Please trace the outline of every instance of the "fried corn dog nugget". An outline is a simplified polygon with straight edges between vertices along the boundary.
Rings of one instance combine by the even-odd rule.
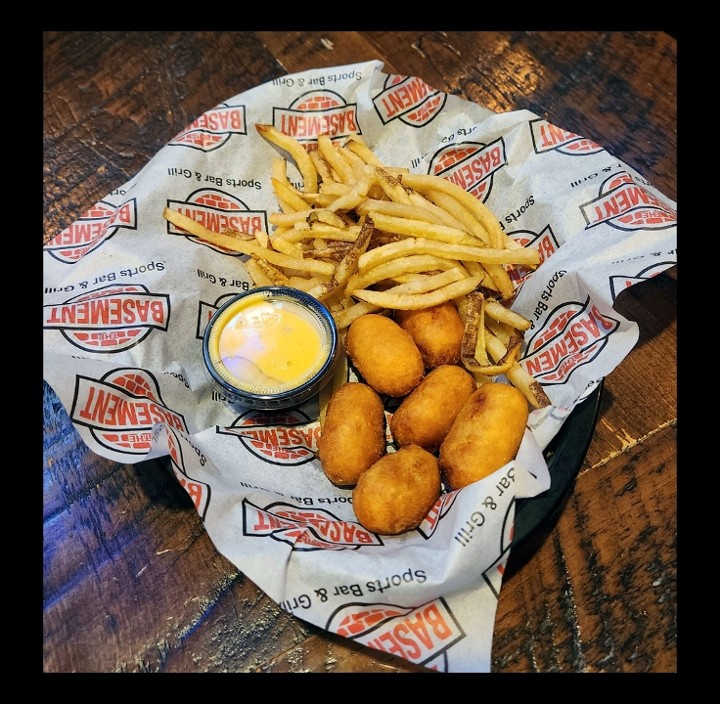
[[[439,497],[441,490],[441,480],[437,457],[416,445],[409,445],[394,452],[383,456],[361,475],[352,493],[353,509],[358,520],[368,531],[380,534],[395,535],[416,528],[426,516]]]
[[[474,377],[462,367],[454,365],[441,365],[431,370],[418,385],[402,402],[393,414],[390,421],[390,429],[393,437],[399,446],[414,444],[434,453],[440,446],[459,411],[477,387]]]
[[[427,308],[411,310],[395,310],[395,321],[412,336],[420,351],[427,369],[432,369],[444,364],[459,364],[461,357],[461,347],[464,331],[464,324],[453,301],[447,301],[441,304]]]
[[[324,422],[318,444],[317,456],[328,479],[338,486],[354,486],[360,475],[384,454],[386,444],[384,407],[379,395],[368,385],[358,382],[346,382],[338,387],[329,399]]]
[[[367,384],[379,393],[394,397],[406,396],[415,388],[424,376],[425,370],[422,356],[412,337],[390,318],[379,314],[364,314],[352,322],[348,329],[345,346],[346,353]]]
[[[481,385],[469,398],[458,414],[440,447],[439,464],[444,480],[452,490],[461,488],[487,476],[513,459],[516,455],[522,440],[529,414],[528,403],[521,391],[507,384],[496,382],[488,382]]]

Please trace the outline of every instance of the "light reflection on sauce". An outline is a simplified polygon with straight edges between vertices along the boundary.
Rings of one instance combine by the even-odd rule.
[[[318,323],[304,308],[289,301],[274,300],[242,302],[229,308],[218,325],[216,366],[220,361],[229,374],[243,386],[270,388],[290,388],[298,385],[310,378],[320,368],[327,357]]]

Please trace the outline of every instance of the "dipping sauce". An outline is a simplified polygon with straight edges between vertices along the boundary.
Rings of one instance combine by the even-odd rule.
[[[231,401],[256,408],[281,408],[300,403],[316,392],[329,380],[337,350],[337,331],[330,313],[319,301],[299,290],[288,287],[260,287],[234,297],[218,310],[209,323],[204,340],[204,355],[207,369],[219,391]]]

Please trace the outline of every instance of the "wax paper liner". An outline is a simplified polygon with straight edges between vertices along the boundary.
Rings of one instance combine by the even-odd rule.
[[[588,138],[567,131],[525,110],[499,114],[435,89],[416,77],[385,74],[381,62],[372,61],[287,75],[230,98],[204,113],[160,150],[138,174],[90,208],[44,246],[44,377],[60,398],[80,436],[95,453],[126,464],[166,456],[176,477],[191,497],[216,548],[289,613],[332,632],[442,672],[489,672],[496,605],[512,541],[515,499],[533,497],[549,489],[551,478],[541,453],[573,410],[622,360],[638,340],[637,325],[619,315],[612,305],[621,291],[667,269],[676,262],[676,206],[634,170]],[[210,315],[230,296],[251,286],[240,256],[192,240],[163,220],[164,206],[180,209],[213,229],[268,230],[268,214],[278,210],[270,180],[273,149],[256,134],[255,123],[271,123],[310,145],[326,130],[339,139],[356,130],[384,163],[454,180],[489,206],[509,237],[541,252],[544,261],[535,272],[512,271],[518,291],[512,308],[532,321],[521,363],[543,386],[553,405],[531,415],[518,458],[485,479],[457,492],[444,493],[418,529],[394,538],[370,534],[355,521],[348,490],[337,489],[326,478],[314,456],[319,430],[317,397],[289,411],[270,413],[230,408],[211,388],[202,366],[201,337]]]

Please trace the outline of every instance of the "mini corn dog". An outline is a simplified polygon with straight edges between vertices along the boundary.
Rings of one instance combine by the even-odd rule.
[[[481,385],[469,398],[458,414],[440,447],[439,462],[444,480],[452,490],[459,489],[485,477],[514,459],[521,443],[529,415],[528,403],[523,393],[513,386],[498,382],[488,382]]]
[[[419,384],[402,402],[392,415],[390,422],[390,429],[394,439],[399,446],[415,444],[431,452],[437,451],[459,411],[476,388],[475,378],[461,366],[451,365],[441,365],[430,371]]]
[[[353,506],[356,517],[367,530],[380,534],[395,535],[416,528],[428,513],[440,496],[441,484],[437,458],[432,454],[415,445],[409,445],[394,453],[386,454],[361,475],[353,491]]]
[[[415,388],[423,377],[425,371],[422,356],[412,337],[390,318],[382,315],[371,313],[357,318],[350,326],[347,333],[345,347],[348,356],[367,384],[379,393],[395,397],[406,396]]]
[[[338,387],[328,401],[325,417],[318,443],[318,455],[325,473],[329,480],[339,486],[354,486],[360,475],[385,453],[385,415],[382,401],[376,392],[367,385],[359,382],[346,382]]]
[[[455,303],[451,300],[429,308],[410,310],[395,310],[394,315],[395,321],[412,336],[421,352],[426,368],[431,369],[446,364],[458,364],[461,359],[461,348],[464,332],[464,324],[459,314]]]

